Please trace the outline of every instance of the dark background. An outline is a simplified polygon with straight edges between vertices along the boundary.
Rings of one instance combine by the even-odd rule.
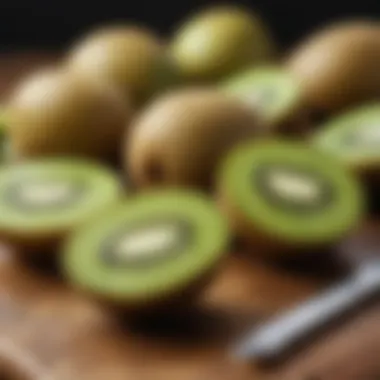
[[[165,34],[170,33],[187,14],[205,4],[211,4],[216,2],[176,0],[165,1],[151,0],[112,0],[84,2],[69,2],[15,0],[10,4],[0,4],[0,50],[6,50],[20,48],[59,48],[64,47],[86,30],[101,23],[122,20],[131,20],[145,23]],[[350,17],[361,17],[380,18],[380,0],[358,0],[354,2],[338,0],[299,0],[295,1],[287,0],[258,0],[234,2],[247,5],[259,12],[271,27],[276,38],[282,45],[288,45],[294,43],[305,34],[327,22]]]

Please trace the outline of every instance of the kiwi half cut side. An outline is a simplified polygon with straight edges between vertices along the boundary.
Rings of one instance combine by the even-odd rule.
[[[272,66],[262,66],[248,69],[237,74],[222,82],[221,87],[227,93],[241,100],[247,105],[256,109],[270,126],[276,131],[287,133],[298,133],[306,129],[307,124],[299,85],[292,75],[280,67]]]
[[[88,223],[75,232],[68,240],[62,256],[62,266],[67,278],[75,287],[107,305],[126,311],[138,311],[155,309],[179,298],[187,302],[188,298],[183,296],[190,294],[208,279],[226,252],[229,241],[229,232],[227,223],[214,204],[202,195],[184,190],[160,190],[153,192],[147,192],[130,199],[112,208],[101,218]]]
[[[321,247],[340,239],[360,222],[364,209],[363,193],[360,184],[340,162],[331,156],[312,149],[300,142],[282,141],[278,139],[246,144],[238,148],[228,156],[221,169],[218,182],[218,192],[220,206],[226,214],[238,236],[260,251],[280,257],[286,252],[296,254],[308,248]]]
[[[360,174],[379,174],[380,170],[380,103],[372,103],[361,106],[337,116],[319,128],[312,138],[312,142],[316,147],[337,157],[345,164]]]
[[[86,220],[94,217],[118,200],[121,193],[121,188],[116,174],[97,164],[79,159],[57,158],[35,160],[9,166],[5,166],[0,169],[0,234],[1,238],[20,247],[22,252],[41,254],[50,253],[66,235]]]

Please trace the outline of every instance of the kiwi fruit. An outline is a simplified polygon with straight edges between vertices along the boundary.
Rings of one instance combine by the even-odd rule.
[[[315,133],[311,140],[313,145],[319,149],[335,156],[339,159],[347,166],[352,169],[363,178],[380,181],[380,102],[374,102],[368,104],[362,105],[338,115],[322,125]]]
[[[184,306],[189,305],[192,299],[211,278],[210,276],[223,260],[228,247],[230,237],[227,223],[211,200],[195,192],[184,190],[166,189],[138,195],[109,209],[102,217],[85,224],[71,235],[64,246],[62,258],[62,266],[65,276],[74,287],[106,305],[121,311],[164,310],[165,306],[179,303]]]
[[[271,127],[276,132],[295,135],[304,131],[307,125],[306,118],[306,113],[302,101],[301,93],[298,82],[282,67],[270,66],[253,67],[236,74],[222,82],[221,86],[223,90],[257,110]]]
[[[94,162],[86,160],[62,157],[51,159],[44,158],[31,160],[13,165],[0,167],[0,236],[3,241],[13,244],[20,249],[20,253],[29,255],[32,257],[51,253],[71,231],[78,227],[83,222],[96,216],[114,203],[121,197],[122,189],[117,176],[110,170]]]
[[[361,221],[365,208],[363,191],[360,184],[352,174],[335,158],[318,150],[314,150],[301,141],[282,140],[280,138],[245,144],[235,149],[225,160],[219,170],[217,184],[218,204],[230,221],[231,227],[243,243],[256,248],[256,253],[279,259],[302,257],[301,253],[306,252],[310,249],[326,247],[344,237]]]
[[[286,67],[297,79],[300,83],[305,100],[313,109],[316,114],[326,115],[343,110],[359,103],[368,101],[380,97],[380,74],[378,68],[380,64],[380,24],[375,22],[359,20],[351,20],[328,26],[312,35],[292,52],[286,63]]]
[[[51,156],[79,156],[93,158],[101,160],[117,160],[120,141],[132,115],[132,110],[123,100],[120,94],[112,88],[94,80],[90,80],[74,75],[69,74],[67,70],[56,67],[48,67],[33,73],[21,81],[9,98],[7,109],[8,132],[16,155],[22,159],[27,158]]]
[[[213,6],[196,13],[183,23],[174,35],[171,45],[171,53],[183,77],[195,81],[214,81],[252,64],[271,60],[274,54],[274,44],[266,26],[259,16],[241,7],[229,5],[230,6]]]
[[[214,171],[220,160],[233,146],[244,140],[258,137],[267,130],[254,112],[237,100],[232,99],[218,90],[204,87],[193,87],[174,91],[159,97],[142,112],[132,127],[125,146],[125,168],[133,184],[140,188],[158,186],[185,186],[206,189],[212,184]]]
[[[173,61],[167,53],[165,42],[148,29],[139,26],[123,25],[108,25],[93,31],[76,42],[68,53],[67,64],[69,68],[83,75],[103,79],[122,91],[128,102],[131,101],[135,106],[139,106],[158,91],[162,91],[178,82],[180,78]]]

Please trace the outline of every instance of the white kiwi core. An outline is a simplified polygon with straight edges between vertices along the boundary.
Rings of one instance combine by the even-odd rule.
[[[179,220],[148,220],[136,225],[125,226],[112,236],[109,236],[102,250],[106,261],[110,261],[117,266],[119,265],[152,264],[165,259],[169,257],[178,255],[187,248],[190,243],[189,238],[189,231],[191,226]]]
[[[117,245],[115,248],[115,253],[118,258],[131,258],[135,259],[152,257],[165,252],[176,246],[179,238],[178,229],[174,224],[163,224],[158,226],[149,226],[133,233],[134,234],[126,234]]]
[[[28,183],[19,187],[18,192],[18,198],[22,203],[31,205],[37,207],[52,206],[64,203],[73,196],[76,191],[75,187],[72,183],[64,182],[46,182],[44,183]]]
[[[317,181],[313,177],[299,174],[300,173],[295,173],[278,170],[279,171],[271,171],[268,175],[268,184],[273,191],[282,197],[294,201],[298,201],[307,203],[310,202],[316,202],[319,198],[321,194],[321,189]]]

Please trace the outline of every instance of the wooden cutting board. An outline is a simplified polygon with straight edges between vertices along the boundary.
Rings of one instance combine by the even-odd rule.
[[[372,307],[332,331],[330,330],[290,360],[277,366],[262,368],[252,363],[248,364],[233,362],[228,355],[228,347],[245,329],[268,316],[302,300],[321,286],[321,280],[289,273],[252,260],[244,255],[232,254],[230,259],[213,284],[206,292],[193,312],[174,321],[170,320],[153,321],[150,325],[138,326],[117,320],[115,316],[84,299],[52,275],[16,261],[9,252],[2,252],[0,268],[0,369],[7,380],[19,379],[14,375],[23,371],[31,376],[24,379],[85,380],[206,380],[210,379],[231,380],[257,379],[312,380],[375,380],[380,378],[380,307]]]
[[[194,311],[174,321],[169,318],[138,325],[120,321],[113,315],[74,292],[58,278],[47,271],[42,271],[17,261],[10,250],[3,247],[0,251],[0,380],[7,380],[91,380],[249,380],[380,380],[380,305],[374,305],[322,335],[285,362],[265,368],[254,363],[236,363],[228,355],[229,345],[248,328],[277,312],[296,304],[320,289],[328,283],[325,278],[312,276],[274,267],[254,260],[247,254],[231,254],[229,261],[199,301]],[[12,81],[32,67],[46,60],[46,56],[28,54],[8,57],[0,61],[0,88],[9,89]]]

